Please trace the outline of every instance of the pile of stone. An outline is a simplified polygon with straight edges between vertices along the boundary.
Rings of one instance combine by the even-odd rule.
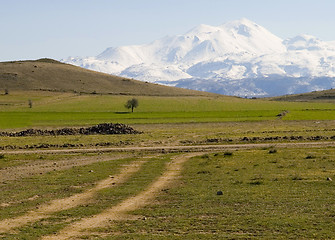
[[[0,136],[18,137],[25,136],[47,136],[70,135],[93,135],[102,134],[106,135],[119,134],[137,134],[142,133],[127,125],[116,123],[118,124],[108,123],[103,123],[91,127],[83,128],[67,128],[52,130],[30,129],[18,132],[10,133],[12,132],[0,132]]]

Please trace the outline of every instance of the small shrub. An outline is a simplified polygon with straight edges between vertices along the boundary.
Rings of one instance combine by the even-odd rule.
[[[210,174],[210,171],[202,170],[204,171],[198,171],[197,174]]]
[[[298,175],[294,175],[293,177],[292,175],[292,180],[296,181],[297,180],[302,180],[303,178],[302,177]]]
[[[229,151],[225,151],[227,152],[224,152],[224,156],[232,156],[233,154],[233,153]]]
[[[263,184],[263,176],[261,175],[256,175],[254,176],[250,179],[250,180],[249,184],[252,185],[259,185]]]
[[[277,150],[275,149],[270,149],[269,152],[269,154],[272,154],[277,153]]]
[[[259,185],[263,184],[263,182],[259,180],[255,180],[248,183],[251,185]]]
[[[317,158],[313,155],[309,154],[310,155],[307,155],[305,159],[313,159]]]
[[[4,159],[5,157],[5,155],[4,154],[0,154],[0,159]]]

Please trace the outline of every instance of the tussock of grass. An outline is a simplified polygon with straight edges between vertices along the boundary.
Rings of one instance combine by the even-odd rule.
[[[222,154],[225,156],[232,156],[233,154],[233,152],[227,151]]]
[[[313,156],[315,155],[309,154],[304,158],[309,159],[315,159],[317,157]]]

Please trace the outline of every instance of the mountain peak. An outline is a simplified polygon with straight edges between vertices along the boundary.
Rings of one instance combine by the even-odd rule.
[[[188,32],[187,31],[186,35],[194,35],[196,36],[200,34],[207,34],[215,32],[219,30],[218,27],[213,26],[204,24],[201,24],[197,26],[192,29]]]
[[[234,26],[245,25],[251,27],[259,27],[259,25],[252,21],[246,18],[240,18],[242,19],[230,21],[223,24],[224,25],[229,25]]]
[[[234,30],[238,33],[245,36],[250,37],[250,33],[249,35],[248,32],[254,30],[262,28],[264,30],[261,26],[250,20],[246,18],[241,18],[243,19],[228,22],[222,25],[218,26],[213,26],[205,24],[201,24],[192,29],[188,32],[185,34],[188,35],[208,34],[220,31],[230,31]]]
[[[242,19],[227,22],[221,25],[220,27],[222,28],[226,28],[235,29],[237,30],[241,28],[256,29],[261,28],[261,26],[250,20],[246,18],[240,18]]]
[[[231,21],[219,26],[214,26],[202,24],[192,29],[185,34],[160,39],[148,44],[110,48],[96,57],[75,59],[71,58],[65,62],[104,72],[156,83],[161,83],[200,90],[212,91],[219,93],[234,95],[262,95],[279,90],[275,86],[284,88],[284,81],[281,85],[278,79],[284,79],[286,85],[281,94],[294,93],[303,89],[309,89],[320,88],[323,83],[316,81],[312,84],[311,79],[317,77],[335,77],[335,44],[322,41],[313,36],[307,35],[300,35],[284,41],[263,27],[248,19],[243,18],[235,21]],[[335,86],[335,81],[324,85],[330,88]],[[275,89],[268,89],[267,85]],[[301,79],[306,77],[306,81]]]

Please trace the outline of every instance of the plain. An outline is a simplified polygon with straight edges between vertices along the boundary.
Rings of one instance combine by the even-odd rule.
[[[93,135],[1,137],[0,169],[1,173],[0,186],[0,236],[4,239],[67,239],[67,237],[89,239],[315,239],[329,239],[334,237],[333,232],[335,211],[334,206],[335,152],[332,144],[335,134],[335,106],[332,101],[300,102],[288,102],[220,96],[135,96],[65,93],[41,91],[15,91],[0,96],[1,124],[2,131],[18,131],[28,128],[52,129],[66,127],[80,127],[105,122],[124,122],[144,133],[133,135]],[[107,213],[108,221],[101,220],[99,227],[80,229],[80,225],[92,219],[102,219]],[[132,97],[139,99],[139,106],[132,114],[123,105]],[[169,152],[167,146],[195,146],[192,156],[182,150]],[[169,179],[167,173],[178,157],[184,159],[184,163],[174,170],[174,177]],[[137,169],[121,182],[116,180],[134,164],[138,164]],[[53,208],[54,204],[65,202],[72,198],[71,207]],[[225,147],[220,150],[205,152],[203,147],[214,145]],[[131,199],[147,199],[138,206],[129,207]],[[109,186],[99,189],[102,181],[111,181]],[[73,196],[84,196],[88,193],[90,197],[78,199]],[[151,146],[157,146],[157,150],[144,150]],[[267,147],[260,147],[259,143],[267,143]],[[31,109],[28,103],[29,98],[33,103]],[[82,149],[81,153],[69,150]],[[122,150],[112,151],[115,147]],[[88,148],[95,151],[85,152]],[[164,184],[161,179],[168,179]]]

